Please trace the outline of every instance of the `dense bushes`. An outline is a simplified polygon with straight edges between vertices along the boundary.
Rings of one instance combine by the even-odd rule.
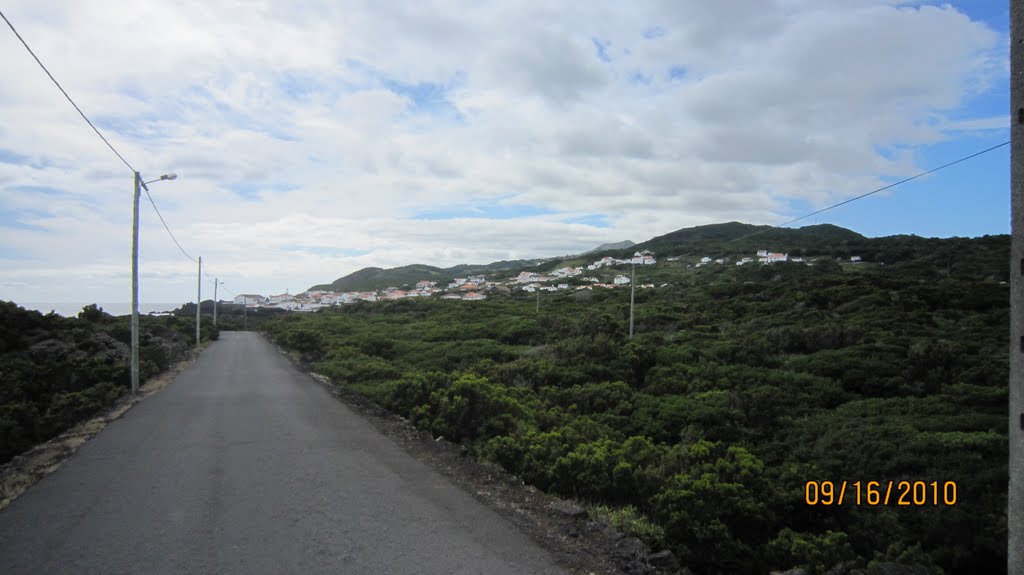
[[[127,391],[130,385],[130,317],[111,317],[94,304],[85,307],[76,319],[22,309],[13,303],[0,301],[0,463],[58,434],[109,406]],[[165,370],[182,356],[194,339],[194,322],[183,318],[142,316],[141,320],[140,345],[140,377],[142,381]],[[216,339],[218,331],[210,325],[203,330],[204,339]]]
[[[966,266],[948,279],[917,271],[844,271],[837,265],[657,270],[673,286],[640,292],[636,338],[627,339],[628,291],[547,294],[537,315],[533,296],[476,302],[419,300],[347,306],[268,322],[265,330],[280,343],[302,353],[315,370],[364,393],[434,434],[462,442],[471,453],[498,463],[537,488],[599,504],[657,545],[666,545],[697,573],[757,573],[803,565],[816,574],[845,561],[906,560],[952,573],[997,572],[1005,567],[1006,441],[1008,299],[1006,285],[974,278]],[[810,507],[803,501],[806,481],[884,481],[888,480],[957,481],[959,504],[954,507]]]

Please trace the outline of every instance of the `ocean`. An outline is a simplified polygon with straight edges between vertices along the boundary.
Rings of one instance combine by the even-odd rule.
[[[62,316],[69,317],[76,316],[86,306],[94,302],[79,303],[75,302],[14,302],[25,309],[31,309],[39,311],[45,314],[52,311]],[[139,314],[145,314],[172,311],[180,307],[182,303],[151,303],[139,302]],[[96,302],[95,303],[107,313],[116,316],[131,314],[131,302],[106,303]]]

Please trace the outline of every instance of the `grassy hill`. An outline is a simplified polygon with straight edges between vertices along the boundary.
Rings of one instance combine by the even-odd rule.
[[[321,284],[311,287],[310,290],[328,290],[338,292],[379,290],[388,287],[413,286],[417,281],[428,280],[445,283],[456,277],[479,274],[487,275],[491,273],[522,269],[546,260],[516,260],[495,262],[488,264],[463,264],[447,268],[442,268],[426,265],[417,264],[387,269],[372,267],[362,269],[340,278],[329,284]]]
[[[794,257],[848,259],[852,256],[860,256],[864,262],[911,270],[937,277],[959,277],[1008,281],[1009,235],[986,236],[978,238],[925,238],[909,235],[869,238],[851,230],[830,224],[814,225],[793,229],[730,222],[681,229],[634,245],[606,244],[607,249],[584,254],[543,259],[502,261],[488,264],[464,264],[444,269],[420,264],[389,269],[365,268],[326,284],[317,285],[310,289],[327,289],[335,291],[363,291],[410,285],[425,279],[446,283],[455,277],[477,274],[509,278],[523,271],[545,271],[565,265],[581,265],[607,255],[624,258],[639,250],[652,250],[662,261],[671,256],[684,256],[680,266],[690,264],[703,256],[732,259],[753,256],[759,249],[787,253]]]

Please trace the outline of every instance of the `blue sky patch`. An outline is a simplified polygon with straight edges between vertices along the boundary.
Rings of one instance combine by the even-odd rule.
[[[225,185],[225,188],[246,200],[257,201],[261,199],[261,193],[282,193],[298,189],[298,186],[282,183],[237,182]]]
[[[356,257],[370,254],[371,250],[323,246],[312,246],[284,245],[281,249],[292,252],[301,252],[330,257]]]
[[[460,122],[464,120],[461,114],[448,98],[452,87],[462,82],[461,74],[457,74],[448,85],[428,82],[407,83],[392,79],[382,79],[382,85],[388,90],[410,101],[409,110],[415,114],[424,114],[435,116],[447,117]]]
[[[670,81],[677,80],[681,80],[685,78],[687,74],[687,70],[685,67],[676,65],[669,68],[667,76]]]
[[[636,85],[649,86],[652,82],[651,76],[644,74],[640,72],[634,72],[629,75],[629,80],[631,84]]]
[[[51,196],[65,196],[70,194],[64,190],[50,186],[26,185],[22,185],[20,186],[11,186],[9,189],[19,192],[34,194],[41,194]]]
[[[27,164],[31,161],[29,157],[6,149],[0,149],[0,163],[3,163],[17,165],[22,165]]]
[[[292,71],[287,71],[278,75],[277,86],[282,92],[291,98],[297,100],[307,99],[311,96],[319,92],[324,90],[324,85],[318,77],[311,74]]]
[[[519,204],[489,204],[485,205],[471,204],[469,205],[453,206],[417,212],[409,218],[416,220],[444,220],[460,218],[491,219],[512,219],[554,214],[553,210],[543,207]]]
[[[39,219],[49,217],[49,214],[38,210],[26,209],[10,209],[5,206],[0,211],[0,227],[11,229],[45,232],[51,231],[39,226],[26,223],[22,220],[29,219]]]
[[[595,48],[597,58],[606,63],[611,62],[611,58],[607,51],[610,46],[610,42],[603,42],[597,38],[591,38],[592,42]]]
[[[655,26],[647,29],[642,34],[645,39],[650,40],[656,39],[664,36],[667,34],[667,30],[664,28],[659,26]]]
[[[610,228],[611,226],[607,216],[603,214],[589,214],[589,215],[567,218],[561,221],[570,224],[581,224],[599,228]]]

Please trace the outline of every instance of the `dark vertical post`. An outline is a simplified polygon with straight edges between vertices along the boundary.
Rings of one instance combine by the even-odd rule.
[[[134,172],[133,212],[132,266],[132,299],[131,332],[131,391],[134,396],[138,392],[140,375],[139,358],[139,345],[138,276],[139,232],[139,209],[141,181],[140,172]]]
[[[1018,0],[1010,0],[1009,5],[1010,16],[1011,96],[1011,231],[1012,237],[1010,271],[1011,287],[1011,326],[1009,398],[1009,475],[1008,498],[1008,573],[1017,574],[1024,573],[1024,4]]]
[[[201,339],[200,337],[201,305],[201,288],[202,266],[202,259],[200,255],[198,259],[197,288],[197,299],[196,322],[196,343],[197,349],[200,345]]]

